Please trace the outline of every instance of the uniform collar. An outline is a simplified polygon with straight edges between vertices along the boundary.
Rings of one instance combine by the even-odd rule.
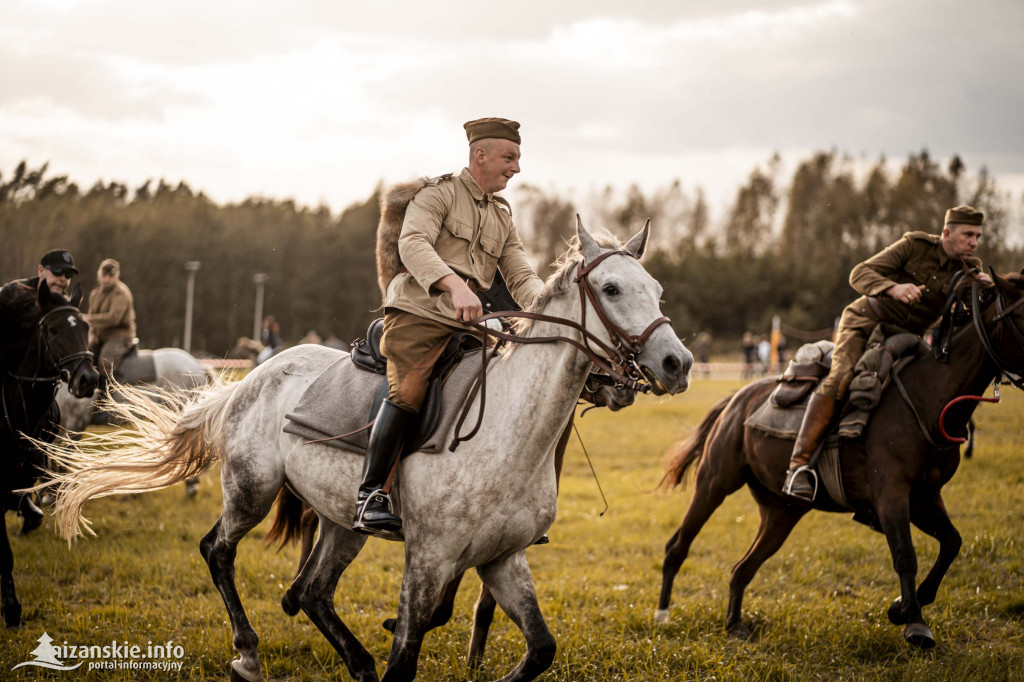
[[[460,180],[464,183],[471,194],[476,201],[486,200],[492,203],[495,201],[494,194],[485,194],[471,174],[468,168],[464,168],[459,175]]]

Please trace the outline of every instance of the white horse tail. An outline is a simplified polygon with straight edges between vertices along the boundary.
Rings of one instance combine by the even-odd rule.
[[[51,478],[34,489],[55,488],[56,500],[54,513],[59,534],[69,542],[85,532],[95,534],[81,510],[87,500],[108,495],[139,493],[165,488],[197,475],[218,458],[230,398],[238,385],[215,382],[210,386],[186,393],[149,387],[117,386],[118,402],[102,399],[99,405],[127,427],[104,433],[88,433],[79,441],[72,440],[65,432],[52,444],[38,442],[39,447],[50,457],[52,470],[46,473]]]

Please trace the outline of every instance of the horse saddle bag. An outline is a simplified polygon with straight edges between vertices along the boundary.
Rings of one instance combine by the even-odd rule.
[[[778,407],[790,407],[802,403],[816,386],[826,377],[831,367],[832,351],[830,349],[818,359],[799,362],[795,359],[791,361],[783,374],[778,377],[778,385],[772,392],[770,396],[771,403]]]
[[[405,441],[404,453],[415,452],[435,430],[441,415],[442,388],[444,381],[455,367],[468,355],[481,351],[483,346],[480,340],[470,333],[454,332],[436,363],[429,378],[426,397],[418,416],[408,426],[408,436]],[[383,317],[370,322],[365,339],[356,339],[351,345],[351,358],[354,365],[360,369],[384,376],[372,403],[369,419],[374,420],[384,400],[388,396],[390,387],[387,375],[387,361],[380,351],[380,343],[383,333]]]

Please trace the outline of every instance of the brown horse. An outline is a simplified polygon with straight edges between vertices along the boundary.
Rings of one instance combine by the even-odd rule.
[[[995,287],[980,293],[974,284],[972,324],[955,330],[948,364],[928,355],[908,365],[900,375],[909,401],[891,386],[884,393],[862,437],[842,442],[840,453],[841,471],[846,497],[859,516],[885,534],[902,591],[887,610],[891,623],[905,626],[904,638],[921,649],[936,644],[920,609],[934,601],[942,579],[960,550],[962,539],[946,512],[940,489],[954,474],[960,461],[959,447],[939,435],[939,418],[945,406],[960,395],[979,395],[1003,372],[1019,375],[1024,371],[1024,278],[1016,274],[1005,278],[994,275]],[[776,381],[769,379],[752,383],[713,407],[690,439],[671,450],[672,460],[661,486],[678,487],[687,469],[698,462],[695,492],[682,524],[666,545],[662,588],[655,620],[667,623],[672,584],[697,534],[726,497],[747,484],[759,507],[761,522],[755,541],[731,573],[727,626],[730,635],[748,640],[752,632],[742,621],[743,592],[761,565],[781,547],[798,521],[810,510],[844,511],[820,489],[812,507],[780,494],[793,443],[744,426],[746,419],[767,399]],[[915,587],[918,565],[911,534],[911,523],[940,543],[937,559],[920,586]],[[962,434],[977,402],[956,404],[945,417],[947,433]]]
[[[302,569],[312,550],[319,521],[317,513],[285,487],[278,495],[275,518],[263,542],[270,545],[279,544],[279,549],[290,542],[301,541],[301,548],[296,574]],[[467,658],[468,667],[475,668],[480,664],[497,603],[487,586],[481,583],[480,593],[474,608],[473,628]],[[630,389],[611,385],[598,374],[592,374],[584,388],[580,399],[597,407],[607,407],[614,412],[633,404],[636,392]],[[455,599],[463,577],[463,572],[449,582],[442,591],[428,625],[428,631],[445,625],[452,617]],[[565,428],[556,446],[555,455],[556,479],[560,479],[560,473],[567,444],[574,427],[575,413]],[[382,627],[393,633],[397,624],[396,618],[387,618]],[[290,604],[283,602],[284,611],[290,613]]]

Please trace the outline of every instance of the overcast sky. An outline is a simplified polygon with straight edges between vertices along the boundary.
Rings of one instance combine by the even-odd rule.
[[[257,194],[340,208],[368,197],[377,183],[458,170],[466,161],[463,121],[484,116],[505,116],[523,123],[522,181],[579,195],[609,183],[620,188],[634,181],[651,190],[679,178],[687,190],[702,184],[718,208],[753,168],[777,150],[791,164],[815,150],[835,148],[872,161],[883,155],[897,163],[925,146],[940,160],[959,152],[972,172],[985,163],[1007,189],[1024,188],[1024,1],[942,0],[649,1],[564,0],[489,2],[186,0],[4,0],[0,18],[0,170],[7,176],[19,160],[42,164],[86,187],[99,178],[139,185],[148,178],[183,179],[221,203]]]

